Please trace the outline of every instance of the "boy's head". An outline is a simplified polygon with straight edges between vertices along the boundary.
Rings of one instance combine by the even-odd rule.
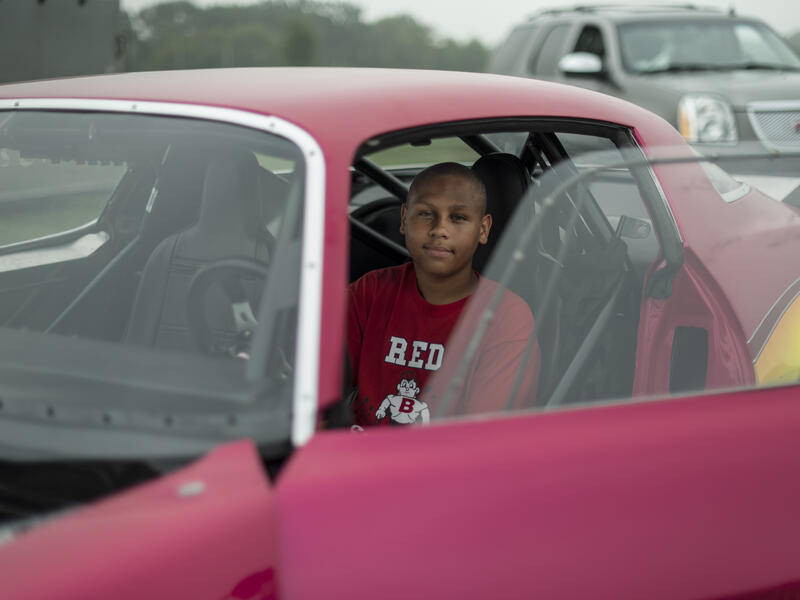
[[[469,168],[455,162],[446,162],[433,165],[420,172],[411,184],[407,198],[401,209],[401,231],[405,236],[406,244],[417,271],[440,278],[453,277],[471,270],[472,257],[478,245],[487,243],[492,221],[491,215],[486,213],[486,191],[482,182]]]

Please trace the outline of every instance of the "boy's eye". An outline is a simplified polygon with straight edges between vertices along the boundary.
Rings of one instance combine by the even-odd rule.
[[[423,217],[428,217],[432,215],[431,211],[423,210],[417,212],[417,215]]]
[[[467,217],[465,215],[455,214],[450,217],[454,221],[466,221]]]

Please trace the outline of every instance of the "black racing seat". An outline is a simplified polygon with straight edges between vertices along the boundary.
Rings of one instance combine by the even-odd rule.
[[[486,188],[487,198],[487,212],[492,215],[493,222],[487,244],[479,246],[473,258],[473,267],[480,272],[483,271],[497,243],[528,188],[531,181],[530,175],[518,157],[510,153],[494,152],[481,156],[472,166],[472,170],[481,180]],[[531,205],[529,218],[533,217]]]
[[[395,197],[386,197],[374,200],[355,209],[351,214],[350,280],[354,281],[369,271],[396,265],[409,260],[405,250],[404,237],[400,232],[401,201]],[[381,238],[364,235],[365,232],[354,229],[359,223],[380,234]],[[395,244],[394,248],[386,239]]]
[[[203,177],[199,216],[192,226],[167,237],[157,245],[148,260],[142,273],[125,336],[126,343],[182,350],[195,348],[187,317],[188,290],[192,278],[201,267],[225,258],[249,258],[266,264],[270,257],[269,247],[274,239],[267,233],[262,217],[262,201],[268,194],[264,186],[275,188],[288,187],[283,180],[261,168],[252,153],[241,149],[227,148],[215,150],[209,161]],[[237,334],[230,306],[221,289],[211,288],[208,300],[209,324],[221,343],[233,342]],[[261,290],[255,282],[251,282],[250,290]]]

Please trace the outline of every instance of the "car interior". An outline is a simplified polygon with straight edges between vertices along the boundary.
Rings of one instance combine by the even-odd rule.
[[[300,217],[286,218],[294,185],[302,185],[301,165],[291,144],[283,141],[272,149],[256,131],[238,136],[226,128],[196,131],[182,123],[161,119],[158,130],[141,137],[131,132],[142,128],[143,119],[125,122],[125,118],[79,115],[62,126],[62,138],[46,139],[36,121],[21,118],[6,125],[3,138],[20,163],[46,172],[61,164],[79,174],[84,164],[115,165],[120,174],[94,219],[78,228],[0,246],[0,318],[5,327],[196,353],[230,355],[247,351],[249,336],[254,328],[263,284],[275,255],[283,224]],[[33,217],[47,218],[51,205],[69,203],[60,181],[34,191],[37,197],[25,198]],[[98,247],[70,261],[58,258],[91,238]],[[19,219],[21,202],[0,203],[9,220]],[[96,140],[88,144],[80,134],[88,129],[96,133]],[[288,246],[299,231],[283,232]],[[25,169],[21,167],[7,178],[22,177]],[[26,268],[18,268],[23,259],[31,264]]]
[[[226,356],[247,355],[265,277],[296,278],[299,256],[299,212],[286,210],[302,181],[299,164],[287,149],[261,148],[254,140],[231,139],[228,131],[205,137],[180,127],[146,135],[122,152],[114,135],[130,135],[129,125],[113,124],[90,145],[69,137],[42,145],[38,124],[22,119],[4,133],[25,158],[44,160],[114,160],[126,168],[98,217],[82,228],[0,247],[0,316],[7,327],[174,350]],[[591,150],[637,151],[629,132],[616,126],[535,119],[452,124],[388,133],[363,143],[352,163],[350,218],[350,282],[371,270],[408,261],[399,226],[400,207],[414,174],[432,163],[450,159],[469,165],[485,184],[494,225],[488,243],[475,253],[474,268],[520,295],[530,306],[537,324],[530,344],[538,342],[543,357],[534,407],[631,395],[639,308],[645,274],[660,250],[646,202],[647,178],[631,170],[608,167],[560,192],[556,187],[582,173],[584,153]],[[98,236],[98,248],[80,260],[49,261],[44,252],[79,242],[87,236]],[[285,342],[274,362],[285,378],[290,369],[293,342]],[[27,252],[37,257],[30,269],[9,267]],[[294,246],[298,257],[276,262],[273,254]],[[627,235],[631,220],[647,229],[644,237]],[[76,122],[74,133],[99,127],[89,119]],[[275,316],[272,326],[286,328],[294,319]],[[284,275],[269,274],[272,264],[284,264]],[[284,299],[281,315],[294,314],[292,304]]]
[[[538,122],[503,130],[486,123],[464,127],[462,133],[455,127],[391,133],[365,144],[353,163],[350,222],[351,230],[350,278],[352,282],[369,270],[399,264],[409,259],[399,232],[400,208],[413,176],[424,167],[444,159],[468,163],[487,188],[487,209],[494,217],[489,243],[477,251],[472,266],[483,275],[501,282],[528,302],[536,320],[534,335],[540,345],[542,360],[536,398],[529,403],[530,408],[631,395],[639,310],[645,274],[658,253],[658,244],[639,190],[640,175],[621,169],[610,169],[555,195],[552,207],[544,203],[554,186],[580,173],[581,152],[598,149],[594,139],[582,148],[569,137],[586,133],[572,124]],[[623,130],[588,128],[602,143],[600,148],[632,147]],[[632,222],[645,228],[647,239],[626,239]],[[387,161],[384,155],[402,146],[406,151],[393,161]],[[505,269],[520,251],[524,257],[517,268]],[[621,206],[604,206],[605,197],[617,202],[624,196]],[[450,147],[450,157],[443,151],[430,152],[434,146]],[[466,147],[475,156],[469,162],[462,159]]]

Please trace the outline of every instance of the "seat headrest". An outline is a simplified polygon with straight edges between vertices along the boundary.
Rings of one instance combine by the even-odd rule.
[[[495,245],[531,182],[530,175],[520,159],[511,153],[494,152],[480,157],[472,166],[472,170],[481,180],[486,188],[487,198],[487,212],[492,215],[493,224],[490,232],[489,241],[486,245],[479,246],[473,259],[473,265],[478,271],[482,271]]]
[[[259,239],[260,205],[262,198],[262,170],[252,152],[240,149],[227,149],[210,158],[204,175],[201,195],[199,216],[194,226],[184,232],[179,243],[181,252],[202,260],[221,258],[229,256],[252,256],[254,244]]]

